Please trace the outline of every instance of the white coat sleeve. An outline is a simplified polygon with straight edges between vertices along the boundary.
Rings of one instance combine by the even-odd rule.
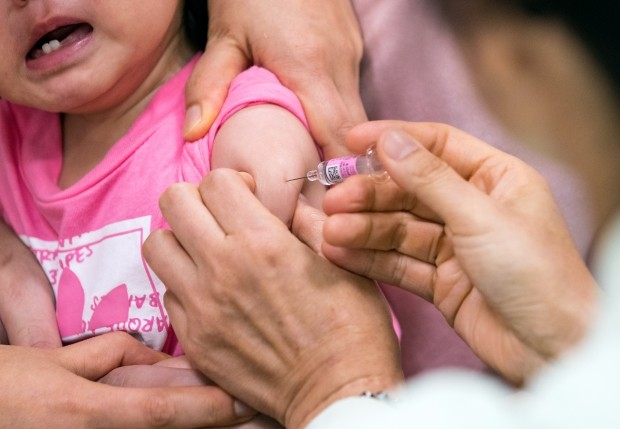
[[[484,427],[519,428],[519,419],[505,407],[514,393],[493,379],[476,374],[457,371],[447,371],[416,378],[401,390],[392,393],[388,400],[360,397],[343,399],[331,405],[312,421],[308,429],[354,428],[358,429],[383,428],[441,428],[478,429]]]

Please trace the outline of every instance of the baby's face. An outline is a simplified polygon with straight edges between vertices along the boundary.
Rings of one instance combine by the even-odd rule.
[[[28,105],[46,110],[73,113],[91,113],[110,109],[129,97],[152,72],[165,74],[165,61],[174,62],[168,52],[173,52],[178,38],[182,36],[182,0],[0,0],[0,97],[16,103]]]

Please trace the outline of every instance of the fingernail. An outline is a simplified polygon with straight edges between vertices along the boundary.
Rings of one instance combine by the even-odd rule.
[[[256,414],[256,411],[243,402],[237,400],[235,401],[234,402],[234,412],[237,417],[245,417],[252,416]]]
[[[402,131],[393,129],[385,131],[381,137],[383,144],[383,148],[386,154],[391,158],[395,160],[401,160],[418,149],[418,145],[416,143],[409,135]]]
[[[184,134],[187,135],[201,122],[202,116],[202,110],[200,105],[194,104],[187,109],[185,117],[184,126]]]

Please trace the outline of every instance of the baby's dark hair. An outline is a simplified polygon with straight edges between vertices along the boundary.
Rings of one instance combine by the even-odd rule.
[[[207,2],[204,0],[185,0],[183,7],[183,23],[186,36],[192,46],[196,51],[200,51],[204,50],[207,39],[208,23],[208,15]]]

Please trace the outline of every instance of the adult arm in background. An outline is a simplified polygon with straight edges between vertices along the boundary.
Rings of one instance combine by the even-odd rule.
[[[56,320],[53,291],[41,267],[30,250],[23,244],[11,229],[0,219],[0,277],[0,343],[47,348],[61,347],[61,342]]]
[[[150,349],[124,333],[111,333],[89,339],[63,348],[51,349],[42,349],[14,346],[0,346],[0,385],[5,387],[0,392],[1,428],[27,427],[32,428],[89,428],[112,427],[137,428],[194,428],[217,424],[225,425],[247,419],[247,407],[239,408],[231,397],[217,387],[135,388],[120,388],[93,382],[114,368],[125,365],[150,365],[165,359],[165,355]],[[236,415],[237,409],[243,411]]]
[[[385,121],[362,124],[348,135],[348,147],[359,154],[376,142],[378,156],[393,180],[378,184],[368,177],[359,176],[329,190],[323,206],[329,216],[325,223],[323,253],[332,261],[354,272],[404,288],[434,303],[454,329],[481,358],[510,381],[519,384],[579,341],[590,326],[595,306],[596,284],[584,262],[575,248],[547,184],[537,172],[520,161],[457,129],[445,125]]]
[[[303,105],[313,137],[323,149],[327,158],[345,154],[344,137],[349,128],[367,118],[359,94],[359,67],[363,50],[361,34],[350,0],[267,0],[258,2],[251,0],[208,1],[209,11],[209,26],[207,47],[188,82],[186,93],[187,112],[185,130],[185,139],[194,140],[204,135],[220,110],[232,79],[250,65],[255,64],[266,68],[276,74],[282,83],[296,93]]]

